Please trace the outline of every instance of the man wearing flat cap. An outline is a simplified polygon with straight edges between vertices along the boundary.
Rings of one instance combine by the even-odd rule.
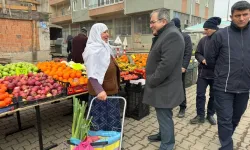
[[[214,99],[213,85],[214,81],[214,75],[213,68],[207,66],[207,56],[213,51],[207,47],[212,44],[211,43],[211,39],[216,31],[219,29],[218,26],[221,22],[221,18],[217,17],[211,17],[205,22],[203,26],[204,30],[204,34],[207,35],[201,39],[198,44],[197,49],[195,53],[195,57],[198,61],[199,62],[198,71],[197,88],[196,103],[196,108],[197,116],[189,121],[192,124],[204,123],[205,121],[205,116],[206,90],[209,84],[210,89],[209,94],[209,99],[207,107],[207,119],[211,125],[216,125],[216,121],[213,116],[215,114]]]

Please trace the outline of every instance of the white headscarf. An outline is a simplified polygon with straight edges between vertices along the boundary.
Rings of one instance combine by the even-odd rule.
[[[110,57],[112,53],[109,44],[103,41],[101,37],[101,33],[105,32],[108,29],[106,25],[102,23],[95,23],[91,28],[86,47],[82,55],[83,55],[84,63],[86,67],[87,75],[88,78],[92,77],[93,78],[97,79],[100,84],[103,84],[104,77],[110,63]]]

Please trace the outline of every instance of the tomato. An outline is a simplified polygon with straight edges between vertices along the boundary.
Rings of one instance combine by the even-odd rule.
[[[6,106],[5,101],[0,101],[0,108],[5,107]]]
[[[10,97],[8,97],[4,99],[5,104],[7,105],[11,104],[12,100]]]

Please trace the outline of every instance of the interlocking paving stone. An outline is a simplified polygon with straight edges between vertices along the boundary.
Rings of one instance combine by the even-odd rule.
[[[179,111],[179,107],[173,109],[173,116],[175,127],[175,150],[217,150],[220,146],[217,131],[218,131],[217,126],[211,126],[207,120],[204,124],[192,125],[188,122],[196,115],[196,99],[195,101],[196,93],[196,86],[193,86],[187,89],[187,109],[185,118],[177,118],[176,116]],[[59,146],[51,150],[69,150],[69,146],[65,141],[71,137],[72,116],[63,116],[63,114],[71,111],[71,107],[72,105],[70,100],[58,103],[46,105],[40,107],[41,111],[43,137],[44,147],[48,146],[52,142],[57,143]],[[154,108],[150,107],[150,114],[142,119],[138,121],[131,118],[125,118],[124,134],[123,141],[123,148],[126,150],[158,150],[161,142],[148,142],[147,137],[152,134],[155,134],[159,132],[158,123],[155,110]],[[30,129],[16,133],[7,137],[3,136],[6,132],[11,131],[17,128],[16,115],[5,118],[0,118],[0,150],[39,150],[38,134],[35,127]],[[250,150],[250,108],[249,106],[237,128],[233,137],[235,150]],[[36,109],[33,108],[20,112],[23,125],[36,125],[35,110]]]

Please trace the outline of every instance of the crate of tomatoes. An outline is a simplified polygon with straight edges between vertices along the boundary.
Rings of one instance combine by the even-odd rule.
[[[13,99],[13,95],[8,93],[7,90],[8,89],[6,85],[4,84],[0,84],[0,113],[1,113],[15,109],[17,106],[17,100]]]

